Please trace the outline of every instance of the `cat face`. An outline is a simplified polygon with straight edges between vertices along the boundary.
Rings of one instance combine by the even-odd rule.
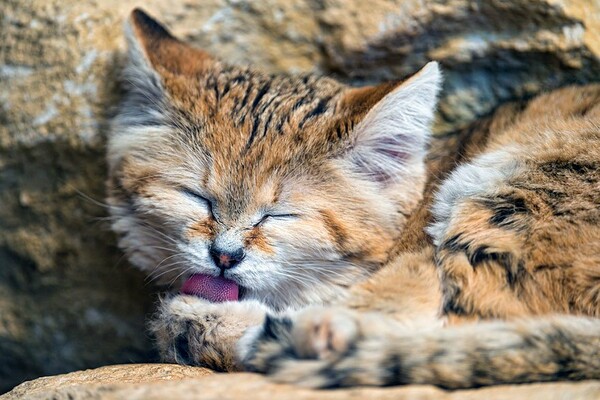
[[[276,309],[326,301],[342,294],[342,289],[377,270],[385,261],[410,212],[419,201],[424,182],[423,156],[441,77],[436,64],[431,64],[405,82],[353,89],[326,78],[312,76],[266,75],[249,68],[226,65],[172,37],[164,28],[140,11],[134,11],[128,25],[129,63],[124,73],[128,92],[112,127],[109,143],[109,201],[114,218],[113,229],[120,234],[120,244],[132,262],[159,283],[177,288],[191,274],[221,275],[239,284],[242,298],[256,298]]]

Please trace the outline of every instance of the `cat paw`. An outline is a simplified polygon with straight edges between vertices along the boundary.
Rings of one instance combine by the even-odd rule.
[[[249,328],[263,322],[266,311],[260,304],[253,302],[242,302],[212,303],[194,296],[178,295],[162,302],[155,317],[150,324],[150,330],[154,336],[162,359],[167,362],[189,365],[205,366],[220,371],[232,371],[240,369],[234,350],[238,341]]]
[[[268,316],[261,327],[248,332],[243,340],[248,344],[241,358],[245,370],[267,374],[277,382],[290,383],[312,388],[328,388],[367,385],[379,386],[386,384],[391,375],[396,373],[396,364],[391,363],[387,342],[395,339],[401,331],[408,332],[408,328],[383,315],[375,313],[358,313],[344,308],[310,308],[291,317],[280,318]]]
[[[352,346],[359,336],[359,326],[356,314],[346,309],[340,308],[321,308],[317,309],[308,309],[299,314],[293,321],[292,338],[295,352],[300,358],[307,359],[329,359],[345,352]]]
[[[393,381],[400,368],[390,356],[387,346],[388,339],[393,338],[390,334],[398,326],[380,315],[360,314],[345,310],[327,308],[318,310],[308,310],[292,318],[267,317],[262,327],[252,332],[253,341],[242,361],[245,370],[267,374],[272,379],[277,382],[293,384],[310,388],[330,388],[360,386],[381,386]]]
[[[292,317],[285,317],[281,318],[268,316],[260,329],[251,332],[243,340],[248,343],[246,351],[241,357],[245,370],[270,374],[280,381],[300,383],[307,377],[313,376],[314,369],[318,366],[333,362],[342,357],[352,349],[361,336],[361,329],[359,315],[345,309],[335,308],[309,308]]]

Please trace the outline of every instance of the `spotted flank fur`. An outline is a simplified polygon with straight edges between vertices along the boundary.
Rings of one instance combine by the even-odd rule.
[[[369,385],[432,384],[447,388],[464,388],[495,384],[561,380],[600,379],[600,85],[564,88],[527,101],[503,105],[487,117],[449,136],[432,138],[431,126],[442,81],[440,66],[433,61],[403,80],[358,88],[312,74],[266,74],[252,67],[231,65],[177,39],[144,12],[135,9],[127,23],[128,59],[123,81],[126,94],[111,127],[108,148],[108,198],[119,243],[130,261],[166,291],[177,293],[164,298],[149,326],[164,361],[205,366],[221,371],[251,370],[266,373],[277,379],[313,387]]]

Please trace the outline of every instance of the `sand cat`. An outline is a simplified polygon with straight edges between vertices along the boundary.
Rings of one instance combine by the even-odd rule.
[[[600,378],[600,188],[600,86],[572,87],[499,108],[494,114],[451,136],[431,139],[430,129],[443,76],[434,61],[406,80],[356,89],[327,78],[310,75],[268,75],[249,67],[231,66],[182,42],[140,10],[133,11],[128,25],[129,59],[124,75],[127,93],[112,126],[108,148],[110,204],[121,246],[134,264],[177,294],[164,299],[151,326],[164,360],[204,366],[226,371],[243,369],[273,374],[277,379],[318,387],[427,383],[449,388],[464,388],[498,383]]]

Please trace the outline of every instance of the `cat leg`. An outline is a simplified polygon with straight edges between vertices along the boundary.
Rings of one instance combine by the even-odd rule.
[[[363,315],[355,314],[353,321],[359,333],[345,351],[335,354],[303,351],[307,331],[299,335],[297,330],[304,330],[300,316],[298,326],[294,320],[271,319],[267,321],[268,327],[254,345],[255,352],[245,361],[246,369],[270,374],[275,380],[315,388],[328,388],[354,386],[382,386],[412,384],[431,384],[450,389],[469,388],[495,384],[509,384],[566,380],[600,379],[600,320],[586,317],[556,316],[509,322],[488,322],[422,331],[388,329],[378,332],[362,332],[361,328],[369,326],[370,320]],[[397,323],[388,320],[392,328]],[[379,325],[383,323],[384,317],[380,316]]]
[[[240,369],[236,356],[236,346],[238,341],[250,327],[259,326],[263,323],[267,311],[266,307],[255,301],[212,303],[194,296],[178,295],[162,302],[155,317],[150,323],[150,330],[156,339],[157,344],[162,360],[181,364],[202,366],[221,371],[235,371]]]
[[[375,340],[385,340],[400,330],[407,329],[401,322],[381,314],[373,313],[363,313],[340,307],[310,307],[290,316],[282,317],[267,317],[263,326],[246,337],[243,341],[250,343],[240,358],[246,370],[270,374],[278,381],[294,383],[311,387],[328,387],[332,386],[321,374],[322,369],[328,369],[346,359],[352,359],[356,350],[366,341]],[[356,385],[377,383],[365,381],[352,383]]]
[[[469,163],[459,166],[441,186],[432,210],[435,222],[428,230],[436,246],[436,259],[440,274],[444,312],[451,321],[474,317],[482,319],[511,319],[530,315],[567,314],[600,315],[597,279],[600,266],[600,229],[597,222],[599,217],[598,172],[581,161],[566,162],[554,153],[546,155],[543,162],[528,160],[529,154],[537,154],[538,150],[528,147],[507,146],[479,157]]]
[[[261,372],[275,375],[279,380],[304,384],[304,380],[308,379],[307,385],[318,387],[322,384],[313,382],[319,369],[329,364],[335,364],[341,360],[348,357],[366,340],[385,340],[399,332],[429,331],[441,327],[441,322],[424,324],[408,320],[402,321],[380,313],[365,313],[341,307],[309,307],[297,313],[283,317],[268,316],[263,326],[248,333],[243,340],[245,344],[244,350],[240,353],[240,359],[247,370]]]

